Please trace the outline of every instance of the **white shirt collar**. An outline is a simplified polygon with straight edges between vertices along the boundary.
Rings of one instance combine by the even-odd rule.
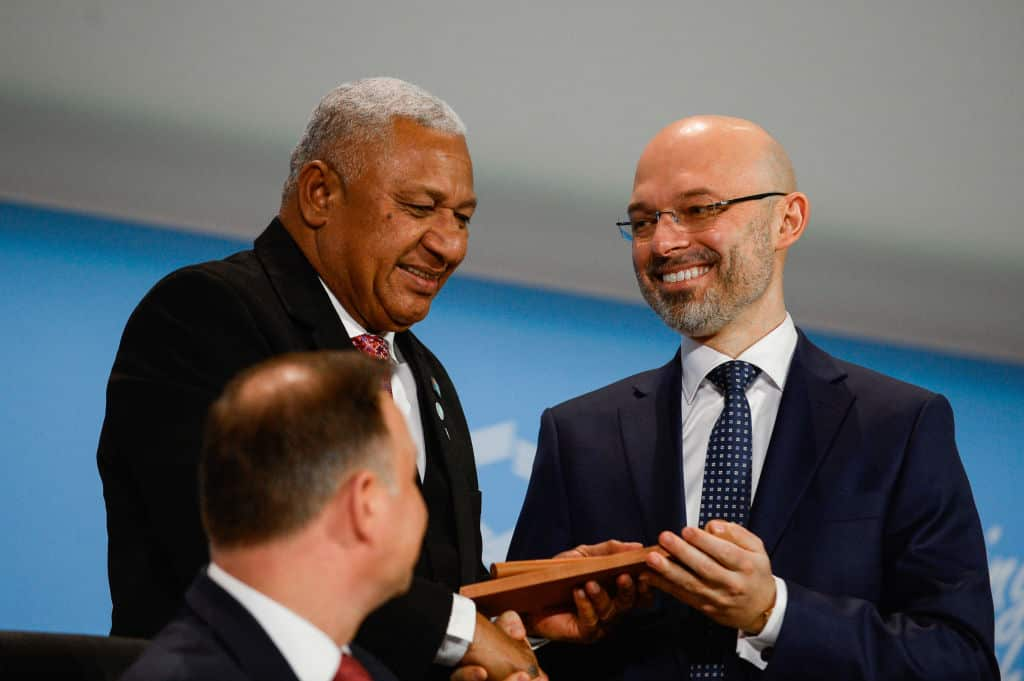
[[[333,293],[323,280],[319,278],[321,284],[328,295],[331,303],[342,322],[350,339],[358,336],[370,333],[360,325],[344,307],[340,303]],[[383,334],[373,334],[380,335],[386,342],[391,356],[397,363],[402,363],[401,355],[398,351],[394,342],[395,334],[392,330]]]
[[[207,569],[209,578],[230,594],[253,616],[268,635],[294,672],[299,681],[332,681],[340,664],[343,650],[348,653],[347,645],[341,650],[328,635],[304,618],[228,573],[211,561]]]
[[[766,378],[781,392],[784,388],[789,367],[798,337],[792,318],[788,313],[782,323],[743,352],[737,359],[745,361],[758,367]],[[684,335],[681,342],[682,386],[683,397],[687,403],[692,403],[698,388],[709,372],[719,365],[733,359]]]

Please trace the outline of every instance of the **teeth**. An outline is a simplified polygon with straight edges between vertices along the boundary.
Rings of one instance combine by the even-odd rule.
[[[414,267],[413,266],[403,265],[402,268],[420,277],[428,279],[438,279],[440,275],[429,273]]]
[[[699,266],[677,272],[665,274],[662,280],[667,283],[673,283],[690,280],[698,277],[708,272],[712,268],[709,266]]]

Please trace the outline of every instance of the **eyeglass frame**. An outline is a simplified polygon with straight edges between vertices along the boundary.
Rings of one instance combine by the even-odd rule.
[[[700,211],[719,211],[710,217],[715,217],[734,204],[762,199],[777,196],[787,196],[787,192],[772,191],[745,196],[692,207],[689,209]],[[634,241],[633,231],[633,220],[615,222],[623,239],[629,242]],[[660,221],[661,216],[667,214],[672,216],[673,220],[677,226],[683,226],[676,210],[654,210],[651,222],[656,226]],[[710,228],[710,226],[696,230],[687,230],[688,233],[699,232]]]

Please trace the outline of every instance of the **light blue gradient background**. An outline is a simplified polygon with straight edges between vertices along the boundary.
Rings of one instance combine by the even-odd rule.
[[[6,320],[0,351],[6,362],[0,398],[0,427],[5,436],[0,469],[0,515],[8,520],[0,544],[0,628],[105,633],[109,626],[109,595],[106,581],[104,507],[94,455],[104,409],[105,384],[125,320],[137,302],[158,279],[180,265],[221,257],[248,246],[242,242],[0,202],[0,319]],[[456,384],[472,430],[512,421],[517,439],[533,443],[541,409],[622,377],[664,363],[675,353],[677,338],[645,307],[455,276],[437,300],[429,317],[414,330],[445,364]],[[812,338],[834,354],[947,395],[956,414],[958,443],[990,541],[990,558],[998,564],[997,613],[1002,613],[999,655],[1013,657],[1022,640],[1020,612],[1024,605],[1024,534],[1018,521],[1024,459],[1019,443],[1024,416],[1024,367],[808,331]],[[497,533],[513,527],[527,482],[512,472],[511,458],[480,466],[485,523]]]

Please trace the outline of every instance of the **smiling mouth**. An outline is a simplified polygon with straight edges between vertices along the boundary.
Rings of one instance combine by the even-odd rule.
[[[445,270],[435,271],[426,270],[409,265],[399,264],[398,267],[403,270],[419,278],[433,282],[438,282],[443,274]]]
[[[712,269],[710,265],[699,266],[691,267],[687,269],[674,272],[670,272],[659,276],[660,280],[666,283],[675,283],[692,280],[704,275]]]

